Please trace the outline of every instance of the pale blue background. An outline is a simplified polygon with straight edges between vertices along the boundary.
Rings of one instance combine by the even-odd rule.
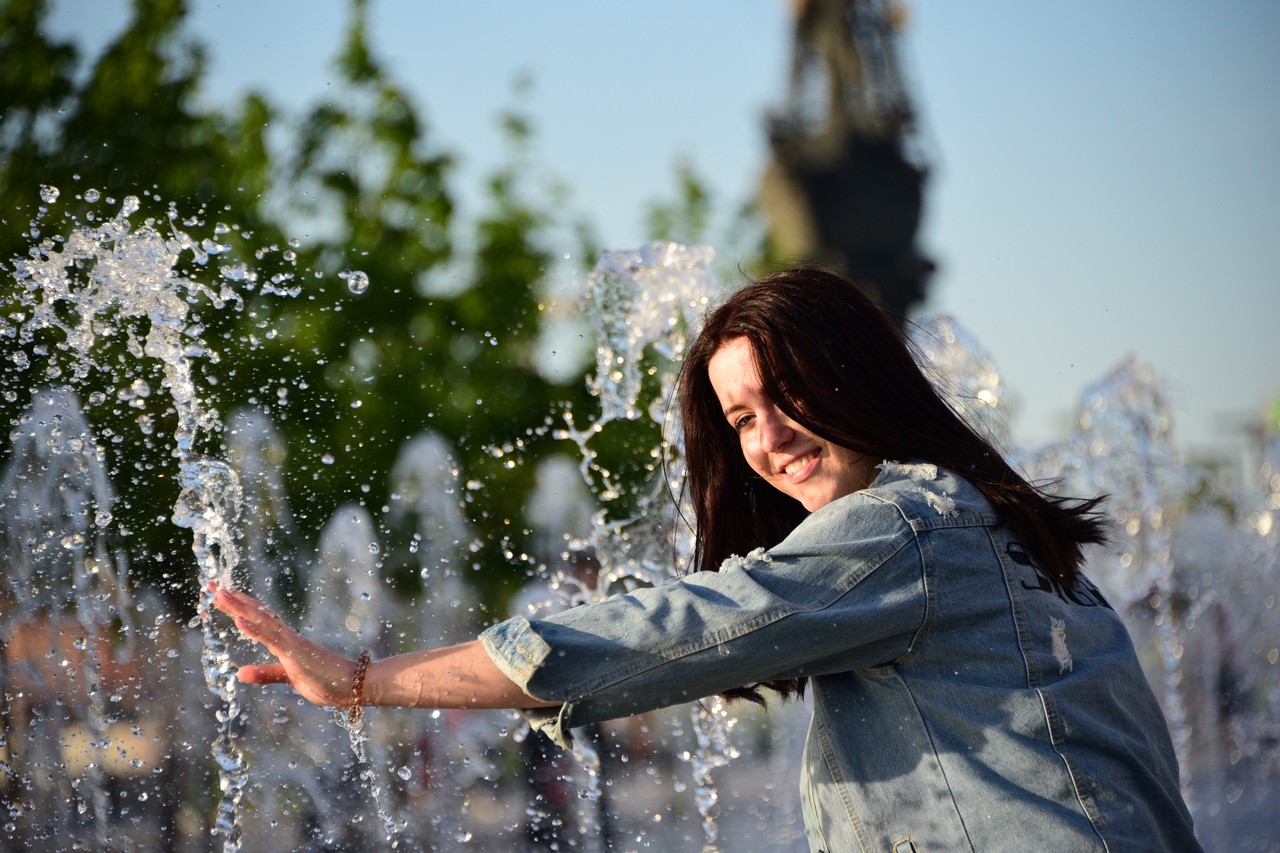
[[[951,312],[990,349],[1017,399],[1016,436],[1033,445],[1064,433],[1081,392],[1135,352],[1167,380],[1182,446],[1189,454],[1220,453],[1237,463],[1250,461],[1256,441],[1247,437],[1280,392],[1280,287],[1280,5],[1269,0],[1139,0],[1063,2],[921,0],[911,4],[902,57],[922,118],[920,143],[932,170],[923,243],[940,265],[925,313]],[[737,206],[754,190],[766,161],[762,115],[782,102],[790,44],[788,6],[780,0],[648,0],[644,2],[375,2],[371,2],[373,47],[422,105],[435,142],[459,156],[463,211],[478,212],[483,177],[503,156],[495,116],[513,101],[511,80],[525,70],[535,83],[525,105],[535,119],[538,163],[571,189],[567,211],[588,214],[608,247],[629,248],[644,241],[644,207],[674,194],[674,164],[683,156],[710,182],[721,212]],[[275,103],[299,112],[330,91],[330,64],[346,19],[346,3],[333,0],[193,0],[190,33],[211,46],[210,100],[225,103],[250,86],[264,89]],[[92,51],[117,31],[128,9],[122,0],[56,0],[58,34],[76,33]]]

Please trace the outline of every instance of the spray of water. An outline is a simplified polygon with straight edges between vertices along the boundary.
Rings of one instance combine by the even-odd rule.
[[[54,333],[57,347],[68,355],[69,381],[84,379],[93,368],[103,368],[97,359],[100,339],[124,335],[129,353],[158,363],[177,421],[173,436],[181,493],[173,512],[173,522],[191,530],[199,577],[201,625],[204,637],[203,669],[208,686],[221,700],[214,754],[221,776],[222,797],[217,811],[216,828],[229,852],[240,847],[239,803],[247,780],[245,761],[234,740],[240,710],[232,664],[227,651],[228,629],[216,625],[211,617],[209,585],[214,582],[230,586],[238,557],[234,534],[242,496],[236,472],[225,462],[200,452],[219,428],[218,412],[204,405],[193,378],[193,360],[204,358],[216,363],[218,356],[201,340],[202,326],[191,318],[192,305],[206,303],[215,309],[243,307],[243,298],[226,282],[217,291],[177,271],[184,256],[201,266],[230,247],[211,239],[198,242],[176,226],[176,209],[165,224],[149,219],[139,227],[130,221],[141,205],[132,195],[122,200],[118,212],[97,225],[76,227],[61,241],[45,237],[27,257],[14,260],[18,310],[15,314],[17,343],[32,344],[39,336]],[[152,393],[144,380],[134,380],[120,397],[146,397]],[[64,378],[64,368],[52,361],[45,377]],[[55,188],[45,187],[41,198],[50,205],[59,197]],[[38,222],[30,231],[39,234]]]
[[[179,416],[172,449],[182,493],[171,515],[191,532],[203,590],[210,579],[228,583],[243,551],[258,590],[279,596],[272,581],[296,570],[312,581],[305,620],[317,631],[391,652],[422,642],[449,642],[472,633],[470,596],[458,573],[476,546],[463,512],[467,488],[440,437],[425,435],[407,445],[392,477],[390,505],[377,523],[359,507],[343,508],[314,550],[293,526],[278,475],[283,450],[261,412],[238,412],[229,423],[234,440],[226,462],[217,453],[218,414],[203,403],[193,377],[193,362],[215,363],[192,306],[238,309],[244,290],[296,293],[291,281],[263,282],[244,264],[222,263],[213,288],[181,274],[179,259],[202,268],[226,251],[221,228],[207,241],[187,237],[176,221],[131,223],[139,205],[126,198],[114,213],[61,237],[43,238],[40,219],[30,227],[34,250],[13,265],[15,301],[0,334],[19,344],[8,356],[17,371],[42,371],[40,392],[13,431],[14,448],[0,484],[5,552],[15,556],[0,591],[4,614],[68,617],[76,643],[60,668],[87,685],[72,712],[89,723],[87,738],[100,747],[117,719],[117,698],[106,683],[107,660],[128,662],[135,628],[127,565],[108,536],[115,502],[103,456],[71,389],[94,370],[111,371],[98,357],[104,337],[122,341],[133,359],[157,364],[163,376],[160,390],[130,375],[115,391],[120,403],[141,409],[161,391]],[[1059,479],[1068,494],[1108,493],[1120,533],[1113,548],[1092,554],[1089,570],[1125,617],[1153,669],[1191,792],[1213,807],[1197,816],[1204,835],[1226,843],[1232,827],[1213,823],[1217,811],[1253,799],[1260,815],[1280,764],[1280,685],[1274,615],[1280,504],[1280,439],[1269,439],[1258,487],[1214,484],[1173,452],[1172,421],[1151,370],[1133,361],[1085,393],[1075,430],[1055,445],[1030,451],[1010,442],[1004,389],[990,356],[952,320],[922,327],[916,348],[962,415],[989,432],[1033,479]],[[573,537],[600,562],[590,583],[562,564],[551,567],[546,586],[568,606],[636,587],[665,583],[689,565],[692,537],[671,499],[685,476],[679,426],[667,407],[675,370],[704,310],[719,296],[708,249],[657,243],[637,252],[606,254],[590,279],[586,305],[599,345],[591,387],[601,405],[588,423],[569,417],[557,435],[578,451],[577,475],[599,504],[559,508],[539,523],[556,530],[534,548],[549,566]],[[494,775],[484,756],[503,720],[435,714],[424,733],[379,724],[354,734],[365,791],[373,792],[383,840],[395,843],[413,814],[411,796],[432,797],[431,822],[413,837],[437,850],[471,843],[465,785]],[[225,649],[229,640],[204,616],[201,670],[218,703],[213,731],[177,737],[212,742],[223,791],[214,828],[231,851],[241,845],[240,803],[250,781],[237,747],[245,727],[292,733],[323,721],[304,708],[237,695]],[[281,814],[306,813],[321,844],[344,843],[344,816],[369,811],[350,799],[344,765],[313,725],[306,736],[267,737],[255,777],[287,780],[279,787],[262,780],[274,828]],[[720,796],[712,771],[740,758],[731,710],[709,701],[695,708],[687,754],[706,850],[727,842],[716,816]],[[95,847],[106,847],[110,808],[98,768],[41,799],[69,806],[27,837],[78,834],[87,818]],[[9,742],[11,702],[25,674],[0,666],[0,776],[43,785],[58,774],[30,771],[64,762],[56,739],[31,738],[25,754]],[[664,438],[651,450],[651,479],[631,490],[596,454],[596,438],[616,424],[656,426]],[[388,599],[378,578],[378,523],[406,532],[425,592],[409,606]],[[579,753],[580,849],[598,847],[601,760],[585,743]],[[28,817],[6,801],[5,830],[11,837]],[[354,294],[367,289],[367,278],[351,271],[343,279]],[[121,639],[103,656],[103,626]],[[42,217],[59,194],[46,187]],[[400,630],[391,632],[379,614],[393,614]],[[291,787],[311,804],[300,810]]]
[[[617,591],[664,584],[689,568],[693,547],[692,514],[687,506],[673,506],[671,496],[683,494],[685,471],[682,432],[676,413],[670,409],[676,377],[688,343],[697,332],[703,315],[725,290],[712,271],[714,252],[708,247],[659,242],[634,252],[616,252],[603,255],[588,280],[586,312],[597,341],[596,369],[588,384],[599,403],[599,415],[581,429],[569,413],[566,429],[557,434],[578,444],[583,478],[594,490],[604,507],[594,518],[588,541],[600,564],[601,580],[582,597],[588,600]],[[711,770],[729,763],[738,753],[729,736],[733,720],[718,698],[692,706],[695,744],[681,755],[691,766],[695,789],[694,799],[702,819],[705,850],[715,850],[718,834],[715,817],[718,794]],[[624,494],[620,482],[600,464],[590,441],[614,422],[633,422],[647,417],[660,428],[663,440],[653,451],[652,477],[638,486],[636,494]],[[636,508],[622,517],[611,516],[608,508],[613,501]]]
[[[0,530],[6,564],[5,612],[16,613],[19,600],[37,615],[24,626],[32,646],[57,634],[72,636],[63,665],[81,671],[82,682],[67,684],[49,669],[38,668],[23,686],[62,695],[70,718],[87,724],[88,752],[96,755],[114,718],[104,669],[132,659],[134,634],[124,565],[118,563],[105,534],[115,497],[106,473],[105,454],[93,437],[76,396],[68,391],[46,390],[37,394],[13,433],[13,452],[0,480],[0,502],[7,508],[8,522]],[[76,814],[90,813],[96,843],[106,844],[109,837],[109,811],[101,761],[90,760],[82,780],[31,772],[23,773],[25,783],[43,789]],[[44,816],[52,831],[70,831],[77,822],[72,812]],[[31,755],[25,763],[34,770],[43,756]]]

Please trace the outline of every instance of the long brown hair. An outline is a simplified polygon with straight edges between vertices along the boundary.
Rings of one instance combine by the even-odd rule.
[[[765,392],[786,415],[825,440],[878,459],[930,461],[967,479],[981,491],[1005,523],[1016,529],[1045,570],[1068,589],[1076,582],[1084,544],[1105,542],[1105,523],[1097,510],[1102,498],[1079,500],[1049,495],[1016,473],[994,446],[953,411],[918,366],[900,328],[852,280],[825,268],[806,265],[775,272],[738,290],[709,315],[685,358],[678,393],[684,433],[689,493],[697,522],[694,570],[715,571],[728,556],[778,544],[808,514],[799,503],[760,481],[746,464],[737,436],[724,418],[708,374],[709,361],[722,345],[739,337],[748,339],[754,352]],[[763,684],[787,695],[802,691],[803,681]],[[749,687],[724,694],[760,700],[759,691]]]

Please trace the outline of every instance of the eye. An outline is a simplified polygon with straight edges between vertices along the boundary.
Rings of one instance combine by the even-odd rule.
[[[733,421],[732,425],[735,431],[742,432],[754,419],[754,415],[748,414],[742,414]]]

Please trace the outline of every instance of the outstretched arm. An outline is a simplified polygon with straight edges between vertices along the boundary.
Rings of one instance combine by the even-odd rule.
[[[369,664],[360,696],[364,705],[428,708],[519,708],[548,707],[559,703],[544,702],[530,697],[493,663],[478,640],[445,648],[407,653]],[[213,599],[213,606],[230,616],[244,636],[265,646],[277,662],[240,667],[238,678],[248,684],[287,683],[310,702],[327,707],[351,707],[356,663],[312,642],[284,624],[275,613],[246,594],[218,586]]]

